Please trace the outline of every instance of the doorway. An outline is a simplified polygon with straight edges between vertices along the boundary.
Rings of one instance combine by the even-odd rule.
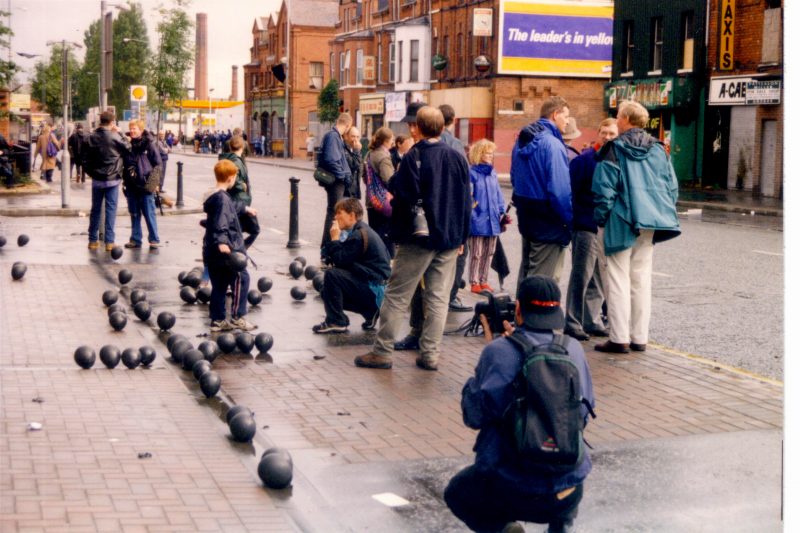
[[[766,120],[762,123],[761,138],[760,188],[760,193],[764,196],[771,197],[775,197],[775,175],[776,167],[775,163],[776,157],[777,135],[777,120]]]

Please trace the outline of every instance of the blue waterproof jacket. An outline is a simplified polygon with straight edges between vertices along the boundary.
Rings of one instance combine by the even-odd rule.
[[[560,132],[553,122],[545,118],[542,118],[522,129],[512,151],[511,178],[513,189],[513,200],[517,209],[519,230],[524,237],[532,241],[544,243],[554,243],[566,246],[570,243],[573,216],[571,194],[568,155]]]
[[[351,171],[347,161],[342,137],[336,129],[333,128],[324,135],[321,146],[320,153],[318,157],[318,166],[335,176],[337,180],[345,183],[346,189],[349,188],[351,177]]]
[[[634,128],[622,134],[616,139],[606,144],[600,152],[601,161],[594,172],[592,190],[594,197],[594,219],[598,226],[604,227],[604,239],[605,255],[611,255],[632,247],[641,230],[654,230],[653,242],[657,243],[679,236],[680,230],[676,207],[678,196],[678,185],[676,176],[663,145],[642,129]]]
[[[470,167],[470,177],[472,198],[471,229],[471,236],[498,236],[501,232],[500,221],[505,212],[505,202],[498,182],[497,175],[492,165],[481,163]]]
[[[570,166],[571,185],[573,205],[573,228],[577,231],[586,231],[597,233],[597,225],[594,220],[594,199],[592,191],[592,182],[595,169],[597,165],[597,158],[598,154],[594,147],[589,147],[571,161]]]

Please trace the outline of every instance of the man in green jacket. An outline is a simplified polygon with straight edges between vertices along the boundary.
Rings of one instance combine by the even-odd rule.
[[[678,195],[677,180],[664,146],[643,129],[649,119],[648,111],[638,102],[624,101],[619,105],[617,117],[619,137],[605,145],[600,153],[601,160],[593,175],[594,217],[603,234],[600,240],[604,249],[600,256],[606,292],[610,335],[607,342],[596,345],[595,349],[602,352],[623,353],[646,350],[650,318],[653,245],[680,235],[676,206]]]
[[[252,202],[252,190],[250,185],[247,167],[242,154],[245,146],[243,138],[235,135],[230,140],[230,152],[224,152],[219,155],[219,160],[229,160],[235,164],[238,170],[235,184],[228,192],[235,203],[239,202],[243,203],[245,207],[250,207]],[[260,231],[260,226],[256,216],[245,212],[244,210],[239,210],[242,214],[239,219],[242,232],[248,234],[244,241],[246,248],[249,248],[256,239]]]

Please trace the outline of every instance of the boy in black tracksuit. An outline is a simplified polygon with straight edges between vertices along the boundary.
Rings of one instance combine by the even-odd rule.
[[[235,329],[248,330],[257,328],[243,317],[247,314],[247,293],[249,289],[249,275],[245,267],[239,272],[230,266],[228,260],[232,251],[247,254],[238,217],[245,212],[256,215],[252,209],[232,200],[227,192],[235,183],[238,169],[231,161],[223,160],[215,165],[216,191],[207,198],[203,204],[205,213],[207,213],[206,228],[203,245],[203,261],[208,268],[212,289],[210,302],[211,332],[217,332]],[[225,297],[229,285],[233,295],[230,321],[226,321]]]

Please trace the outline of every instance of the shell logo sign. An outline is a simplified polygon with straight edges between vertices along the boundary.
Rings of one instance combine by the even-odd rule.
[[[147,86],[143,85],[131,85],[130,88],[130,100],[133,102],[147,102]]]

